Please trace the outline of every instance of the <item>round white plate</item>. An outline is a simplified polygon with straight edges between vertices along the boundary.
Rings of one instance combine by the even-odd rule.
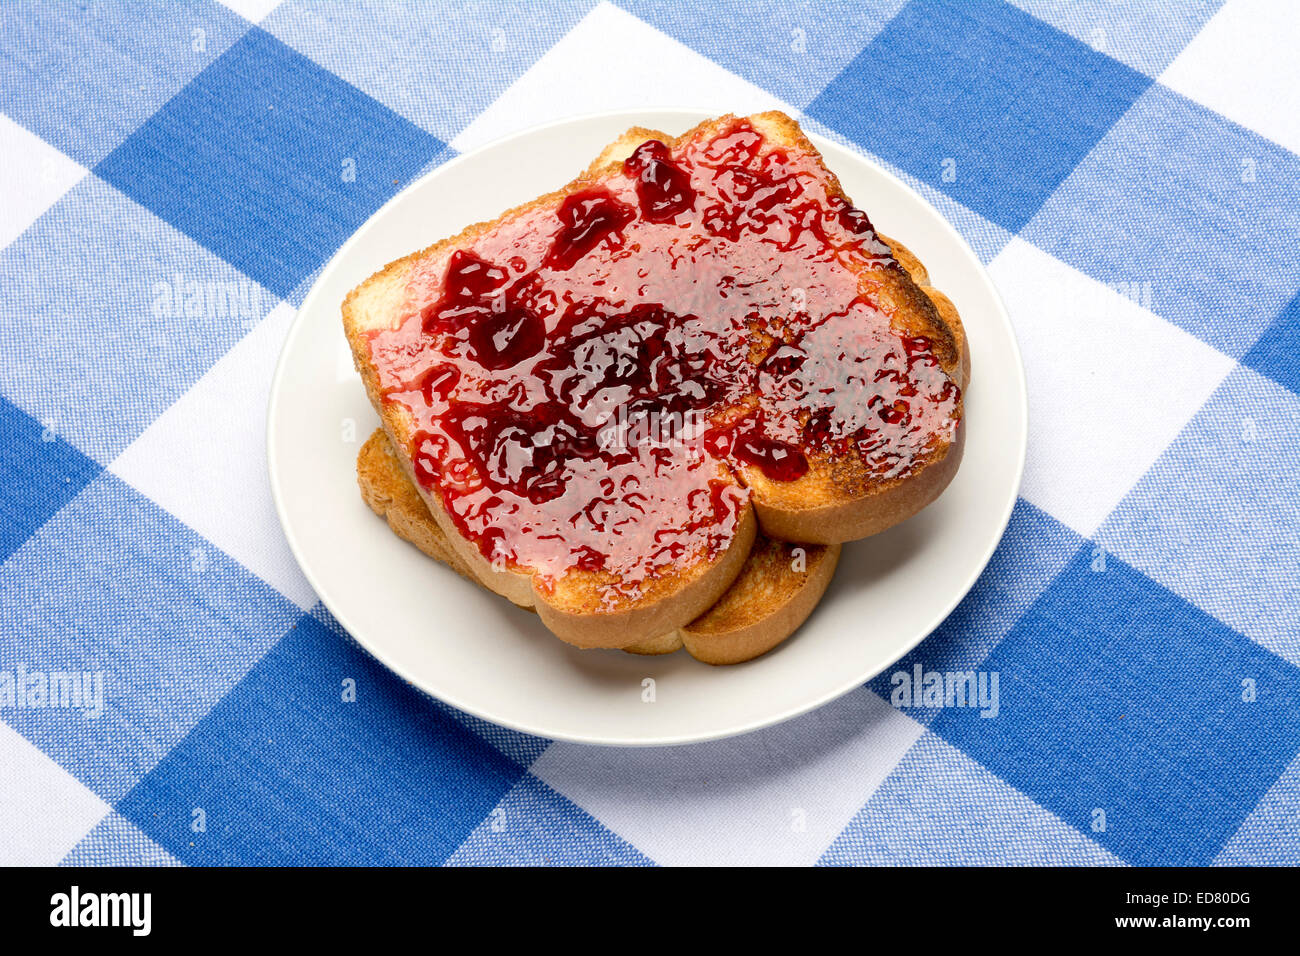
[[[809,711],[857,687],[899,659],[937,626],[971,588],[1001,538],[1018,493],[1027,439],[1026,385],[1013,330],[992,283],[969,246],[928,203],[898,179],[843,147],[813,136],[828,165],[878,228],[912,248],[960,310],[972,351],[973,381],[966,394],[967,444],[959,473],[940,499],[916,517],[876,537],[846,546],[834,582],[818,608],[796,636],[749,664],[709,667],[681,652],[663,657],[640,657],[616,651],[579,651],[552,637],[535,616],[467,582],[394,536],[360,499],[354,469],[357,450],[378,422],[353,367],[341,327],[339,304],[349,290],[388,262],[566,183],[610,141],[634,124],[677,134],[709,116],[697,110],[617,112],[560,122],[520,134],[452,160],[411,185],[380,209],[334,256],[303,303],[286,341],[271,390],[267,450],[272,491],[289,542],[311,585],[331,612],[369,652],[407,681],[457,708],[502,725],[550,738],[604,745],[667,745],[709,740],[754,730]],[[654,680],[653,703],[646,700],[647,679]]]

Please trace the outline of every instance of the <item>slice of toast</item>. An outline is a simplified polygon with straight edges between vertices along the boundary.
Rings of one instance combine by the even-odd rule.
[[[578,646],[629,647],[681,630],[714,605],[743,570],[761,525],[768,538],[834,544],[872,534],[908,517],[937,496],[955,473],[963,445],[961,393],[969,374],[969,357],[955,308],[924,281],[924,267],[875,235],[794,122],[778,112],[741,119],[721,117],[675,138],[636,128],[609,147],[575,183],[387,266],[352,292],[343,305],[344,324],[363,382],[405,469],[463,572],[523,606],[534,606],[552,632]],[[537,409],[535,362],[515,360],[515,345],[533,338],[548,353],[564,319],[571,335],[592,301],[592,284],[617,293],[619,320],[646,319],[653,331],[639,340],[676,353],[678,394],[701,381],[724,396],[708,407],[708,427],[726,432],[726,446],[686,442],[667,465],[651,453],[620,469],[582,468],[584,436],[510,419],[506,412]],[[769,295],[730,326],[734,336],[700,342],[694,326],[649,315],[671,297],[709,292],[702,263],[758,242],[768,243],[753,261],[780,275],[781,303]],[[663,212],[639,190],[663,180],[660,158],[670,171],[709,169],[714,192],[699,188],[720,231],[689,234],[704,246],[666,242]],[[558,496],[568,510],[558,518],[512,487],[502,496],[493,469],[533,465],[539,448],[548,456],[570,479]],[[811,220],[833,239],[817,255],[786,255]],[[778,362],[791,347],[831,388],[810,389]],[[622,268],[630,253],[645,287],[612,284],[591,268]],[[716,295],[695,312],[677,308],[670,316],[719,325]],[[682,357],[722,354],[720,384]],[[827,299],[829,270],[852,279],[850,300]],[[476,457],[464,453],[479,438],[466,421],[498,442]],[[580,420],[590,407],[590,392],[572,398],[566,414]],[[727,274],[726,294],[744,305],[744,284]],[[684,290],[672,264],[685,257],[694,265]],[[538,287],[566,309],[541,315]],[[472,287],[473,271],[491,277],[490,296]],[[740,395],[726,375],[764,386]],[[792,448],[802,461],[799,469],[770,468],[789,460]],[[814,394],[834,394],[813,411],[806,405]],[[598,487],[615,479],[618,492],[603,496]],[[568,369],[591,355],[570,351]],[[804,194],[816,196],[812,206],[789,202]],[[526,440],[501,442],[501,435],[522,432]]]
[[[709,664],[739,663],[761,655],[789,637],[803,624],[823,595],[838,561],[841,546],[795,545],[759,537],[737,578],[711,609],[681,629],[623,648],[626,652],[649,655],[672,653],[685,646],[691,655]],[[470,581],[482,586],[449,546],[446,537],[407,476],[383,429],[377,429],[361,447],[357,461],[357,475],[362,497],[374,512],[385,519],[395,534]]]

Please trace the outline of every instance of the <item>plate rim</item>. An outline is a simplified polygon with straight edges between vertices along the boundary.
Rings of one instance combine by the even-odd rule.
[[[473,161],[480,153],[563,126],[623,118],[633,127],[649,115],[670,114],[707,119],[719,115],[717,111],[679,105],[608,110],[564,116],[492,139],[437,166],[405,185],[360,224],[317,272],[286,333],[271,377],[266,416],[266,445],[267,473],[276,514],[292,555],[316,597],[358,645],[394,675],[439,702],[494,725],[542,739],[593,746],[623,748],[657,748],[703,743],[747,734],[782,723],[821,708],[874,679],[925,641],[970,592],[1004,537],[1022,487],[1028,447],[1029,421],[1028,385],[1018,337],[1003,300],[985,264],[946,216],[927,198],[872,157],[807,128],[804,133],[820,151],[826,144],[851,153],[875,172],[931,209],[947,237],[970,255],[1008,333],[1020,399],[1018,411],[1023,427],[1019,430],[1014,480],[993,535],[969,576],[898,654],[870,672],[855,676],[812,699],[737,726],[707,732],[614,740],[586,734],[558,733],[494,715],[454,695],[432,690],[424,679],[393,664],[385,653],[349,624],[348,614],[330,603],[287,517],[275,450],[278,436],[276,412],[294,343],[305,327],[308,308],[323,291],[325,277],[360,241],[375,220],[427,180]]]

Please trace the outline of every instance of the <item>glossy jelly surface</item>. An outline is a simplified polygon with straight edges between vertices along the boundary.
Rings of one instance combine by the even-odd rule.
[[[863,214],[833,193],[816,155],[768,146],[759,132],[740,119],[719,132],[670,147],[654,140],[641,145],[617,171],[552,205],[519,213],[454,250],[419,261],[408,278],[408,311],[396,329],[374,333],[369,343],[385,400],[406,406],[417,423],[411,451],[419,481],[437,491],[457,527],[499,566],[534,569],[544,588],[573,568],[596,572],[606,603],[637,597],[658,570],[726,549],[749,496],[745,475],[786,483],[801,478],[819,456],[856,456],[865,475],[882,481],[904,477],[954,428],[960,413],[959,391],[939,366],[928,341],[895,331],[876,294],[886,270],[899,269]]]

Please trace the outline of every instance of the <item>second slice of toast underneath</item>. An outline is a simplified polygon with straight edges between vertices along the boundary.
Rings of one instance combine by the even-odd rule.
[[[627,652],[653,655],[671,653],[683,647],[695,658],[712,665],[744,662],[765,653],[794,633],[812,612],[826,590],[839,559],[840,545],[799,545],[776,541],[759,535],[736,581],[709,610],[683,628],[625,648]],[[471,570],[458,556],[403,468],[383,430],[378,428],[362,446],[357,461],[358,481],[364,500],[399,536],[470,581],[484,587]]]

